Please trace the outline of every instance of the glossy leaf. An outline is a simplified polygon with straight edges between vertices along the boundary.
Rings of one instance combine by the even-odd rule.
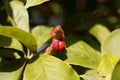
[[[101,50],[103,54],[106,53],[110,53],[119,57],[120,57],[120,29],[116,29],[118,30],[113,31],[103,42],[101,46]]]
[[[90,33],[97,38],[97,39],[101,44],[102,42],[109,33],[110,35],[110,32],[105,26],[100,24],[96,24],[95,27],[94,25],[92,29],[90,29]]]
[[[24,52],[23,49],[23,47],[21,43],[17,40],[13,38],[8,37],[0,35],[0,46],[6,48],[10,48],[18,50]]]
[[[0,66],[0,80],[21,80],[22,78],[21,79],[23,70],[25,60],[23,59],[19,59],[17,60],[9,61],[1,65]]]
[[[108,80],[110,80],[111,76],[111,74],[116,64],[119,60],[119,58],[110,54],[104,54],[101,59],[100,63],[97,70],[100,75],[101,73],[101,75],[106,77]]]
[[[34,51],[32,52],[36,51],[37,47],[37,43],[36,40],[31,34],[24,31],[16,27],[15,27],[3,26],[5,27],[0,27],[0,35],[1,35],[14,38],[21,41],[24,45],[32,51]]]
[[[14,0],[10,2],[10,5],[12,9],[13,17],[14,20],[17,26],[18,27],[28,32],[29,32],[29,22],[28,13],[26,9],[25,10],[24,5],[21,1],[17,0]]]
[[[41,26],[36,26],[36,27],[32,29],[32,33],[34,37],[35,37],[37,41],[38,47],[42,46],[47,40],[51,38],[51,31],[52,27],[40,25]]]
[[[115,67],[113,71],[111,80],[120,80],[120,60],[117,65]]]
[[[82,75],[79,76],[81,77],[85,80],[100,80],[101,75],[95,70],[89,70],[87,71],[86,72],[86,73]]]
[[[76,73],[72,68],[71,66],[64,62],[54,57],[49,55],[41,54],[39,58],[33,62],[31,61],[33,63],[29,63],[26,67],[24,74],[24,80],[79,80],[79,77]]]
[[[70,46],[68,48],[67,46],[66,52],[67,50],[66,54],[67,58],[66,57],[65,61],[71,64],[78,65],[85,67],[92,68],[96,68],[98,65],[100,59],[100,55],[98,51],[95,50],[86,43],[82,41],[77,41],[79,42],[76,42]],[[68,45],[70,41],[71,42],[71,41],[72,40],[68,39],[69,41],[66,41]],[[71,38],[74,39],[76,38]]]
[[[49,0],[27,0],[27,4],[26,2],[25,8],[27,8],[41,4]]]

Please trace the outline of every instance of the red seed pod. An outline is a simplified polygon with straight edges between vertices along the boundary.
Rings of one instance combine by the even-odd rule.
[[[65,36],[64,37],[64,32],[60,25],[59,25],[55,27],[54,26],[51,32],[51,35],[53,39],[64,40]]]
[[[52,49],[55,51],[61,52],[65,50],[66,46],[65,42],[60,40],[54,39],[53,40],[53,41],[51,45]]]
[[[65,50],[66,46],[65,42],[64,41],[60,41],[59,44],[59,50],[60,52]]]
[[[53,40],[50,46],[46,49],[45,54],[53,54],[55,50],[56,51],[61,52],[65,50],[66,46],[66,43],[64,41],[65,35],[64,37],[64,32],[60,25],[57,26],[52,28],[51,32],[52,40]]]

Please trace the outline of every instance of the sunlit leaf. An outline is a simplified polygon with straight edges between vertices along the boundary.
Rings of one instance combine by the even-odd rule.
[[[42,26],[36,26],[36,27],[32,29],[32,33],[34,37],[35,37],[37,41],[38,47],[42,46],[47,40],[51,38],[51,27],[47,26],[40,25]]]
[[[86,73],[82,75],[79,76],[81,77],[85,80],[100,80],[101,75],[95,70],[89,70],[87,71],[86,72]]]
[[[118,29],[114,31],[108,36],[107,37],[103,42],[101,48],[102,53],[104,54],[105,53],[109,53],[117,56],[120,57],[120,29]]]
[[[50,1],[48,0],[27,0],[27,2],[25,6],[25,8],[27,8],[41,4],[47,1]]]
[[[31,34],[24,31],[16,27],[15,27],[3,26],[5,27],[0,27],[0,35],[1,35],[14,38],[21,41],[24,45],[32,51],[34,51],[32,52],[36,51],[37,47],[37,43],[36,40]]]
[[[111,80],[120,80],[120,60],[117,65],[115,67],[113,71]]]
[[[17,0],[14,0],[10,2],[10,5],[12,9],[13,17],[14,20],[17,26],[18,27],[28,32],[29,32],[29,20],[27,11],[24,6],[24,5],[21,1]]]
[[[49,55],[41,54],[39,58],[33,62],[34,61],[30,61],[33,63],[28,63],[28,65],[26,67],[24,74],[24,80],[79,80],[79,77],[76,73],[72,68],[71,66],[64,62],[54,57]]]
[[[82,41],[78,41],[72,44],[72,45],[67,47],[66,51],[65,55],[66,53],[66,57],[65,61],[71,64],[78,65],[85,67],[92,68],[96,68],[98,65],[100,59],[100,55],[98,51],[97,51],[91,47],[86,43]],[[71,42],[76,38],[71,38],[73,39],[69,39],[66,41],[67,43],[68,46],[70,41]]]
[[[110,80],[110,79],[102,77],[98,80]]]
[[[107,35],[111,33],[110,32],[105,26],[100,24],[97,24],[94,26],[93,27],[90,31],[91,34],[96,37],[99,42],[102,43],[102,42]]]
[[[0,35],[0,46],[6,48],[10,48],[18,50],[24,52],[23,49],[23,47],[21,43],[17,40],[13,38],[8,37]]]
[[[109,79],[111,78],[111,74],[115,66],[119,59],[119,58],[110,54],[104,54],[101,59],[100,63],[97,70],[99,74],[102,74],[100,75],[107,77],[105,78]]]
[[[24,67],[24,64],[25,60],[23,59],[19,59],[17,60],[9,61],[1,65],[0,66],[0,80],[21,80],[22,78],[21,79],[23,70]]]

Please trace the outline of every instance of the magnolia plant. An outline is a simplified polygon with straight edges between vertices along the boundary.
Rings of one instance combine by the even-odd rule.
[[[89,35],[81,34],[78,35],[68,34],[67,33],[65,37],[65,33],[60,25],[54,26],[56,27],[51,26],[39,25],[33,27],[35,28],[30,29],[29,23],[29,19],[28,8],[36,5],[43,4],[41,3],[48,1],[46,0],[2,0],[4,5],[2,9],[0,9],[0,10],[4,9],[5,14],[7,14],[7,19],[5,20],[9,20],[9,26],[8,24],[4,25],[0,24],[0,80],[120,80],[120,75],[119,77],[120,69],[120,29],[117,29],[111,32],[109,30],[105,25],[95,23],[95,25],[90,25],[91,22],[88,16],[81,16],[80,21],[87,25],[91,26],[88,31]],[[52,38],[52,42],[50,44],[49,42]],[[115,19],[115,23],[116,22],[116,18],[111,19]],[[48,48],[45,48],[47,44]],[[92,20],[93,22],[93,17]],[[81,27],[84,25],[80,26]],[[53,55],[56,54],[58,55]]]
[[[64,51],[66,47],[66,45],[64,41],[64,33],[62,29],[59,24],[58,26],[53,28],[50,26],[39,25],[34,27],[33,29],[30,29],[29,22],[29,15],[27,9],[30,7],[41,4],[44,2],[48,1],[46,0],[26,0],[22,1],[18,0],[4,0],[4,6],[3,6],[7,13],[9,22],[11,25],[6,26],[0,25],[0,80],[59,80],[78,80],[80,79],[78,74],[77,73],[71,66],[71,65],[54,56],[49,55],[47,54],[52,54],[52,52],[57,51],[62,53],[63,49]],[[52,42],[46,52],[45,52],[43,47],[42,50],[40,50],[38,49],[45,45],[43,44],[48,42],[47,41],[51,38],[52,38]],[[52,33],[51,31],[52,29]]]

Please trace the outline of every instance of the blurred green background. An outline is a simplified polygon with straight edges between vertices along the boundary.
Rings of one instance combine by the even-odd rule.
[[[119,7],[120,1],[118,0],[51,0],[47,2],[46,2],[41,5],[36,6],[28,8],[30,22],[30,26],[33,27],[37,25],[50,25],[55,26],[59,24],[61,24],[66,33],[79,34],[79,33],[86,34],[88,30],[96,24],[100,24],[104,25],[110,29],[111,30],[113,30],[120,27],[119,18],[120,17],[119,12],[120,14]],[[2,25],[6,25],[10,24],[7,19],[7,15],[3,6],[3,0],[1,0],[0,3],[0,24]],[[26,0],[22,0],[24,1]]]

